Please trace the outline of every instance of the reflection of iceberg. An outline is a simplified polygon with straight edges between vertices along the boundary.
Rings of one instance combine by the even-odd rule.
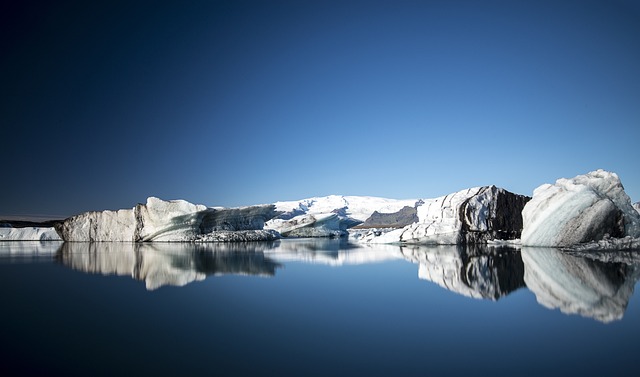
[[[402,253],[406,259],[419,264],[419,278],[433,282],[449,290],[469,297],[496,300],[524,286],[523,276],[524,270],[520,254],[517,250],[508,248],[493,248],[480,245],[466,247],[462,245],[453,245],[449,246],[437,246],[427,247],[423,246],[409,247],[402,247]]]
[[[19,242],[0,242],[0,257],[5,261],[7,257],[11,261],[20,260],[24,261],[25,260],[43,257],[46,258],[50,258],[54,256],[61,247],[62,243],[58,241],[23,241]]]
[[[264,256],[263,250],[273,247],[273,243],[217,244],[172,244],[106,243],[65,243],[57,256],[60,262],[74,269],[90,273],[129,276],[135,279],[145,281],[147,289],[152,290],[165,285],[182,286],[194,281],[204,280],[208,275],[237,274],[273,276],[278,264]]]
[[[287,239],[280,240],[278,246],[265,251],[269,258],[279,261],[297,261],[309,263],[323,264],[335,266],[365,264],[401,259],[400,247],[389,245],[363,245],[353,244],[342,238],[334,239],[318,238],[313,240],[305,239],[306,240]]]
[[[606,263],[569,255],[557,249],[545,248],[532,248],[526,247],[521,251],[525,269],[524,279],[528,287],[536,296],[537,301],[542,305],[549,308],[558,308],[565,314],[577,314],[604,322],[610,322],[622,318],[636,282],[639,276],[639,269],[635,266],[622,263]]]

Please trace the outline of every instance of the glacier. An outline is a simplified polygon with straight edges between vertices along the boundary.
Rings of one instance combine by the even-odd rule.
[[[284,201],[274,203],[277,211],[282,213],[265,224],[265,229],[271,229],[277,231],[286,237],[340,237],[347,236],[349,229],[366,222],[374,213],[392,213],[400,211],[405,207],[415,207],[419,200],[412,199],[406,200],[399,200],[365,196],[353,196],[332,195],[323,197],[316,197],[294,201]]]
[[[571,179],[559,178],[554,185],[544,184],[534,190],[533,197],[526,205],[521,213],[524,221],[521,240],[523,246],[568,247],[578,244],[602,240],[606,238],[640,237],[640,214],[632,205],[618,176],[614,173],[602,170],[597,170]]]
[[[359,232],[356,238],[357,242],[372,243],[433,244],[462,244],[485,243],[492,240],[513,240],[519,238],[522,227],[522,219],[521,212],[530,197],[516,194],[492,185],[471,188],[433,199],[426,199],[419,202],[416,209],[418,221],[402,228],[385,232],[378,229],[373,229],[367,233]]]
[[[107,241],[138,242],[152,241],[171,242],[245,241],[271,240],[280,236],[276,232],[262,230],[265,222],[276,216],[275,205],[263,205],[233,208],[210,208],[203,205],[196,205],[183,200],[166,201],[150,196],[145,204],[138,204],[132,209],[96,211],[86,212],[66,219],[54,226],[63,241],[103,242]]]

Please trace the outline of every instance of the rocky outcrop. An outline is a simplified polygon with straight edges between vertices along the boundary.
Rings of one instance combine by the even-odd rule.
[[[616,174],[602,170],[599,170],[570,179],[558,179],[554,185],[546,184],[535,189],[532,200],[526,205],[522,213],[524,222],[522,237],[522,244],[527,246],[568,247],[581,243],[597,241],[607,238],[640,237],[640,214],[632,207],[630,199],[625,192],[621,182]]]
[[[375,210],[368,219],[362,224],[358,225],[358,228],[401,228],[418,221],[417,211],[415,207],[406,206],[396,212],[390,213],[381,213]]]
[[[485,243],[490,240],[512,240],[520,237],[522,226],[522,219],[521,212],[527,202],[531,198],[521,195],[517,195],[495,186],[485,186],[464,190],[438,198],[424,200],[422,205],[417,207],[418,221],[403,228],[389,232],[373,231],[366,235],[359,238],[359,242],[382,243],[435,244],[472,244]]]
[[[514,249],[492,248],[482,245],[467,246],[463,245],[431,246],[430,247],[416,246],[402,246],[402,253],[407,260],[419,264],[419,278],[433,282],[446,289],[465,296],[474,298],[496,300],[524,286],[524,268],[519,251]]]
[[[590,259],[573,256],[553,248],[541,248],[523,247],[521,251],[525,270],[524,277],[527,286],[535,295],[539,304],[551,309],[557,309],[566,314],[576,314],[586,317],[592,318],[605,323],[622,319],[637,280],[640,276],[640,270],[637,265],[614,262],[606,263]]]
[[[132,209],[124,209],[116,211],[93,211],[71,217],[56,225],[55,229],[64,241],[98,242],[103,241],[124,241],[133,242],[156,241],[181,242],[234,240],[232,241],[245,240],[243,235],[254,240],[260,239],[269,240],[277,236],[272,232],[261,232],[265,222],[277,215],[274,205],[269,205],[233,208],[211,208],[201,205],[195,205],[182,200],[165,201],[151,197],[146,204],[139,204]],[[242,231],[234,236],[228,232]],[[217,232],[226,232],[218,235]]]

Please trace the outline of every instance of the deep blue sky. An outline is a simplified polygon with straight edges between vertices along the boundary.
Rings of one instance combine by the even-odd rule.
[[[527,195],[540,184],[602,168],[617,172],[633,201],[640,201],[640,6],[631,1],[603,1],[358,1],[256,1],[149,2],[83,1],[75,3],[22,1],[0,6],[2,53],[0,57],[1,123],[0,154],[3,170],[0,200],[0,215],[41,214],[65,216],[88,210],[129,208],[151,196],[224,206],[246,205],[332,194],[367,195],[397,198],[434,197],[472,186],[492,184]]]

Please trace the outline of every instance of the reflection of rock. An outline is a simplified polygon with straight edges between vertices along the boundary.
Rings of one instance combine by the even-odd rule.
[[[406,259],[419,264],[419,278],[431,281],[451,291],[470,297],[496,300],[524,286],[523,274],[524,270],[519,251],[508,248],[494,248],[478,245],[471,247],[460,245],[450,246],[430,246],[402,247],[402,252]]]
[[[547,248],[532,248],[526,247],[521,250],[525,269],[524,279],[528,287],[536,296],[537,301],[542,305],[551,309],[558,308],[565,314],[577,314],[604,322],[610,322],[622,318],[635,284],[639,276],[639,270],[637,266],[620,263],[605,263],[594,260],[569,255],[557,249]]]
[[[132,209],[123,209],[116,211],[100,211],[88,212],[71,217],[56,225],[56,230],[65,241],[201,241],[234,241],[253,240],[257,237],[263,235],[265,240],[272,240],[275,235],[271,232],[254,232],[262,229],[265,222],[277,214],[273,205],[232,208],[208,208],[202,205],[195,205],[182,200],[164,201],[157,198],[149,197],[146,204],[139,204]],[[216,238],[216,232],[223,232],[225,236]],[[228,232],[243,231],[235,235]],[[251,238],[244,239],[245,235]]]
[[[208,275],[239,274],[267,276],[273,276],[279,264],[265,257],[263,251],[273,246],[273,243],[217,244],[155,243],[63,243],[57,257],[60,262],[74,269],[95,274],[130,276],[135,279],[145,281],[147,289],[152,290],[165,285],[182,286],[194,281],[204,280]]]

